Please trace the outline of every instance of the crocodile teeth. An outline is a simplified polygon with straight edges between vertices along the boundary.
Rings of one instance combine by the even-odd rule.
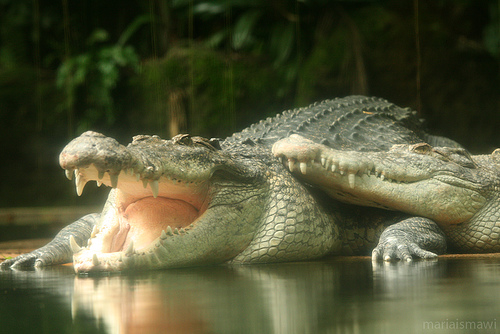
[[[299,165],[300,170],[302,174],[306,174],[307,172],[307,163],[305,162],[300,162]]]
[[[326,159],[324,166],[324,167],[326,170],[330,170],[331,164],[332,163],[330,159]]]
[[[289,171],[292,172],[294,171],[295,167],[295,161],[293,159],[289,159],[288,162]]]
[[[75,239],[73,235],[70,235],[69,238],[70,246],[73,253],[77,253],[83,248],[79,246]]]
[[[98,266],[100,263],[99,258],[98,260],[97,254],[94,253],[92,257],[92,262],[94,266]]]
[[[171,227],[169,226],[167,226],[166,232],[169,236],[173,236],[173,232]]]
[[[73,171],[71,170],[67,170],[66,168],[65,173],[65,174],[68,179],[68,180],[72,180],[73,178]]]
[[[103,176],[104,178],[105,171],[103,170],[99,170],[98,173],[98,179],[101,180],[102,180]]]
[[[348,182],[351,189],[354,189],[355,185],[355,174],[353,173],[349,173],[348,176]]]
[[[78,196],[81,196],[84,188],[87,182],[87,180],[82,176],[78,173],[77,172],[75,180],[76,190]]]
[[[112,189],[113,188],[117,188],[119,173],[121,172],[115,173],[117,174],[113,173],[110,172],[109,174],[111,182]]]
[[[102,183],[103,182],[101,182],[97,180],[96,179],[96,183],[98,187],[101,187]]]
[[[163,240],[164,240],[168,237],[165,231],[166,230],[162,230],[160,238]]]
[[[179,235],[179,231],[178,228],[175,228],[173,232],[175,234]]]
[[[94,238],[99,231],[98,227],[96,226],[98,225],[94,225],[93,229],[91,233],[91,238]]]
[[[153,180],[155,181],[151,181],[150,184],[153,193],[153,197],[156,198],[157,198],[159,191],[159,184],[158,180]]]
[[[126,256],[130,256],[134,254],[134,245],[133,241],[130,241],[130,242],[126,250],[125,249],[125,254]]]

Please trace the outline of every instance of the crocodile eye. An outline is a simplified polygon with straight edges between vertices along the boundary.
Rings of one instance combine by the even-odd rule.
[[[207,139],[208,138],[198,137],[192,137],[192,139],[193,143],[207,148],[207,149],[215,151],[221,149],[220,146],[219,140],[215,138]]]
[[[425,143],[420,143],[409,146],[409,150],[412,152],[420,154],[425,154],[429,153],[432,149],[432,148],[429,144]]]
[[[180,134],[173,137],[172,140],[174,144],[178,144],[186,146],[195,146],[193,145],[201,146],[214,151],[221,150],[220,143],[220,139],[214,138],[209,139],[197,136],[192,136],[188,134]]]
[[[192,137],[188,134],[179,134],[171,138],[174,144],[178,144],[188,146],[192,145],[193,143]]]

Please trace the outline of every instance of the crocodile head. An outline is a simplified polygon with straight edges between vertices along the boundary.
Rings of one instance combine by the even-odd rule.
[[[261,207],[264,196],[259,195],[267,187],[254,163],[245,163],[243,159],[235,159],[220,149],[218,141],[183,135],[176,136],[171,140],[163,140],[156,136],[136,136],[126,148],[113,139],[98,133],[88,131],[69,143],[60,154],[60,165],[65,169],[67,177],[75,180],[77,193],[81,195],[85,184],[92,180],[113,188],[101,216],[100,223],[95,227],[87,246],[82,248],[72,239],[71,244],[74,254],[74,267],[76,272],[107,271],[120,271],[132,268],[148,268],[175,267],[224,262],[241,252],[249,243],[256,228],[257,217],[262,213],[255,209]]]
[[[433,219],[446,231],[467,227],[468,231],[464,236],[473,239],[470,235],[479,230],[486,241],[490,237],[498,240],[488,242],[498,248],[500,228],[500,148],[489,155],[472,156],[463,148],[433,147],[425,143],[395,145],[387,152],[362,152],[337,150],[318,144],[299,136],[292,136],[276,143],[273,148],[274,155],[282,157],[285,165],[298,177],[323,189],[332,197],[348,203],[382,208],[400,211]]]

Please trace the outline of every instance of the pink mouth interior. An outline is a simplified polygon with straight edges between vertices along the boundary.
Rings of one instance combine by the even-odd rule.
[[[117,214],[118,223],[112,228],[112,232],[109,252],[116,252],[125,250],[133,240],[135,250],[140,249],[147,246],[160,236],[163,230],[167,230],[168,225],[173,230],[187,227],[195,221],[200,215],[199,211],[192,205],[182,200],[163,197],[145,197],[134,201],[126,206],[119,207]]]

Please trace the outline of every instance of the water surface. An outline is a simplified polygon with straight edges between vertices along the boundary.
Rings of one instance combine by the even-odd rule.
[[[466,258],[373,265],[369,259],[333,259],[321,261],[247,266],[221,266],[157,271],[135,274],[125,274],[106,277],[82,277],[74,275],[71,267],[61,266],[35,271],[0,271],[0,333],[275,333],[445,333],[470,332],[493,333],[500,332],[500,300],[500,258]]]

